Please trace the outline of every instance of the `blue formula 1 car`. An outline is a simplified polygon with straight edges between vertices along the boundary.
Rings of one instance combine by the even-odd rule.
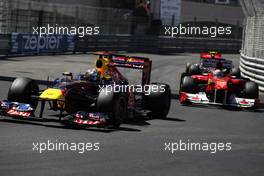
[[[151,64],[151,60],[147,58],[135,57],[105,53],[98,53],[98,57],[95,68],[83,74],[80,74],[74,77],[72,73],[68,72],[63,73],[63,77],[54,81],[46,90],[40,90],[36,81],[29,78],[17,78],[12,84],[9,90],[7,100],[0,101],[0,111],[2,115],[23,119],[38,118],[42,118],[45,107],[47,102],[51,110],[60,111],[60,120],[62,117],[62,113],[65,112],[69,115],[62,119],[63,123],[68,125],[91,126],[101,127],[112,126],[117,129],[126,117],[132,117],[138,114],[145,113],[152,117],[165,118],[169,112],[170,106],[170,101],[171,93],[169,85],[160,83],[156,83],[150,84]],[[142,70],[141,87],[148,87],[140,92],[130,90],[128,81],[117,68],[119,67]],[[35,111],[39,102],[41,104],[39,116],[36,118]],[[126,88],[122,90],[114,91],[114,86],[121,86]]]

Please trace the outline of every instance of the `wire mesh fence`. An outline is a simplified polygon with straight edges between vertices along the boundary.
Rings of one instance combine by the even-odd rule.
[[[81,5],[68,5],[27,0],[0,0],[0,33],[21,32],[32,32],[32,27],[39,26],[47,26],[47,24],[55,26],[55,25],[69,27],[76,26],[100,26],[101,32],[103,34],[129,34],[131,29],[131,20],[132,11],[130,10],[110,8],[96,7]]]
[[[241,4],[246,15],[246,18],[244,22],[244,29],[243,38],[242,53],[247,56],[251,57],[264,58],[264,1],[262,0],[250,0],[252,1],[245,0],[241,0]]]
[[[243,7],[244,11],[247,16],[244,24],[243,41],[241,54],[240,61],[240,68],[242,76],[250,79],[255,82],[259,84],[259,89],[264,92],[264,63],[264,0],[253,0],[249,1],[245,0],[240,0]]]
[[[261,58],[264,58],[264,15],[255,15],[257,16],[247,17],[247,19],[245,21],[243,46],[242,51],[246,56]]]

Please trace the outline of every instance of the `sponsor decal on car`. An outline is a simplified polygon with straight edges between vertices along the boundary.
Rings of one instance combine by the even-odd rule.
[[[20,111],[13,109],[10,110],[9,111],[8,109],[7,114],[15,116],[28,117],[32,114],[30,112],[26,112]]]

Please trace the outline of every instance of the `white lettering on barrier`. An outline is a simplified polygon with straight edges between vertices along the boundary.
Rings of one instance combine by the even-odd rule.
[[[58,49],[60,45],[61,41],[63,37],[64,36],[41,36],[43,37],[35,36],[23,36],[23,40],[25,40],[25,44],[24,49],[27,50],[35,50],[39,52],[39,51],[43,49],[50,50]]]

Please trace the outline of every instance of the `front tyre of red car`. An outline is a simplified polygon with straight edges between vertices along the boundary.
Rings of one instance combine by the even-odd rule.
[[[252,110],[256,110],[260,107],[259,96],[259,88],[257,83],[250,81],[249,81],[245,83],[243,93],[243,98],[255,99],[256,102],[255,103],[254,108],[253,106]]]
[[[180,102],[182,105],[186,105],[190,104],[190,103],[187,98],[187,93],[197,93],[197,89],[198,89],[196,81],[190,76],[184,76],[182,79],[179,96]]]
[[[179,90],[179,96],[181,91],[181,90],[184,77],[188,76],[188,73],[187,72],[183,72],[181,75],[180,79]]]
[[[245,83],[243,92],[244,94],[244,98],[257,99],[259,98],[259,89],[257,83],[250,81],[249,81]]]

